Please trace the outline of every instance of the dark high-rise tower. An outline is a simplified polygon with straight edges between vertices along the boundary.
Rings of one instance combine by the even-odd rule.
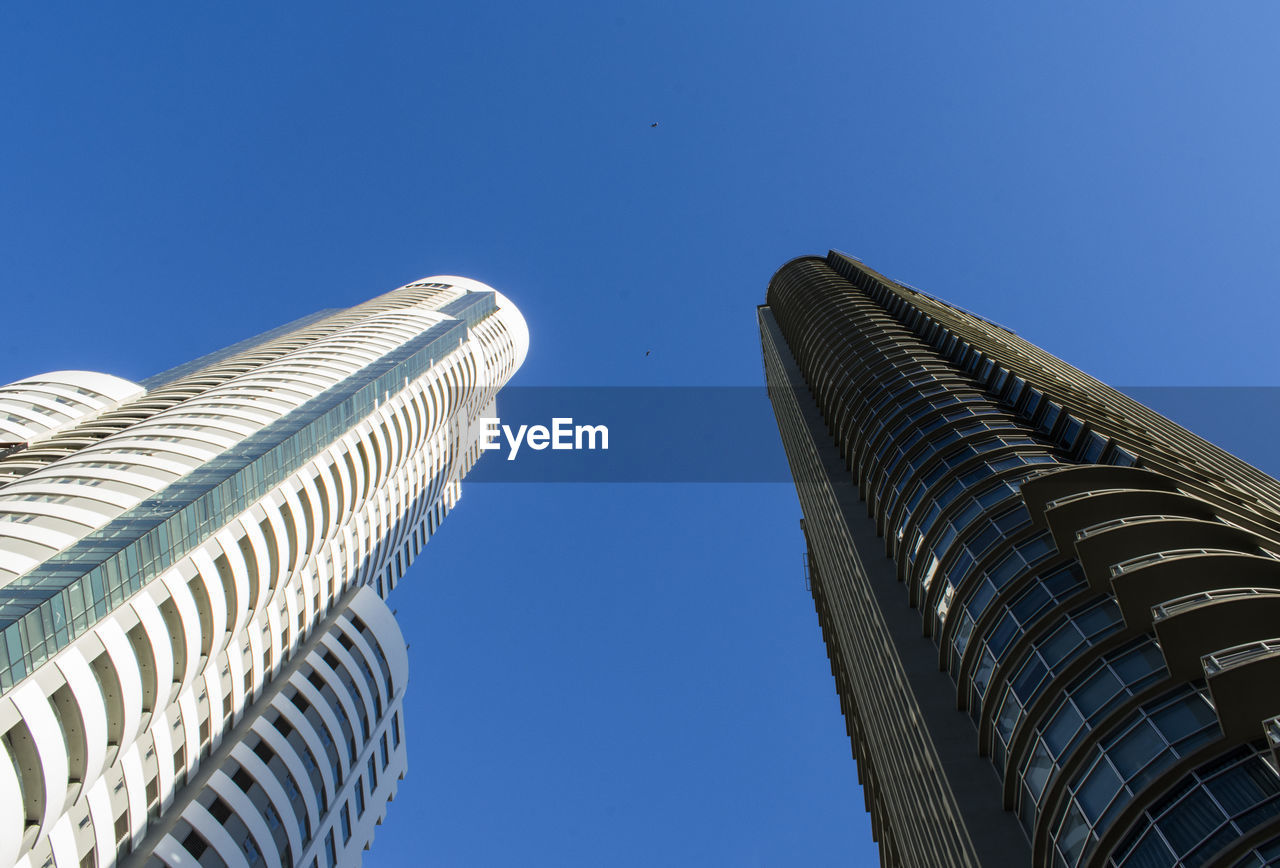
[[[1280,735],[1280,483],[991,322],[881,276],[844,254],[791,261],[774,276],[759,317],[768,386],[801,503],[813,594],[882,858],[889,865],[1171,866],[1268,864],[1280,858],[1280,779],[1274,754]]]

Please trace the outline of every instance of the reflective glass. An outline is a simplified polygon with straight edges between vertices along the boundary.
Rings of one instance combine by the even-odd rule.
[[[496,310],[496,297],[492,292],[470,293],[440,308],[441,312],[458,318],[437,324],[280,419],[263,428],[0,590],[0,628],[3,632],[4,659],[0,659],[0,691],[4,691],[176,561],[370,413],[390,394],[402,390],[405,381],[416,379],[466,339],[467,329]],[[66,612],[85,612],[67,623]],[[89,613],[85,593],[94,605]]]

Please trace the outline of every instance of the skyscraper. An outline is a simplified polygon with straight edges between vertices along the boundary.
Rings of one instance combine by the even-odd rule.
[[[1280,483],[993,323],[876,273],[850,257],[834,253],[789,261],[773,278],[759,316],[767,384],[802,507],[810,584],[880,851],[887,865],[1173,866],[1267,864],[1280,859],[1280,781],[1275,754],[1280,733]]]
[[[63,370],[0,387],[0,805],[0,866],[328,866],[357,864],[406,767],[402,706],[407,676],[404,640],[384,599],[457,499],[460,480],[478,457],[479,422],[527,353],[528,331],[516,307],[487,285],[443,275],[418,281],[352,308],[320,312],[136,384],[101,373]]]

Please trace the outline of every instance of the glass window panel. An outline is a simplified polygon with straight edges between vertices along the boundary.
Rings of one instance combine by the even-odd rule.
[[[1197,693],[1183,701],[1175,703],[1152,714],[1152,716],[1160,730],[1166,737],[1170,743],[1174,743],[1207,725],[1216,723],[1216,715],[1205,699]]]
[[[1141,770],[1167,746],[1164,740],[1150,721],[1143,719],[1120,739],[1109,747],[1107,752],[1115,764],[1124,774],[1126,778],[1134,777]]]
[[[1060,708],[1045,731],[1043,737],[1046,743],[1051,749],[1054,756],[1058,756],[1083,724],[1084,719],[1074,704],[1067,700]]]
[[[1057,847],[1068,865],[1074,865],[1083,849],[1087,839],[1089,830],[1083,815],[1077,806],[1072,805],[1059,827],[1057,838]]]
[[[1115,664],[1115,668],[1126,683],[1133,684],[1152,672],[1164,670],[1164,658],[1158,647],[1153,643],[1147,643],[1120,658]]]
[[[1051,665],[1055,665],[1084,643],[1084,638],[1076,624],[1069,621],[1053,633],[1040,647],[1042,655]]]
[[[1195,789],[1184,798],[1156,825],[1178,854],[1185,853],[1220,826],[1228,818],[1211,797],[1202,789]]]
[[[1026,785],[1037,801],[1055,765],[1042,743],[1037,743],[1036,747],[1031,756],[1024,778]]]
[[[1099,707],[1118,692],[1122,690],[1124,686],[1117,675],[1108,668],[1099,672],[1089,679],[1077,690],[1073,692],[1073,698],[1083,707],[1087,709],[1094,709]]]
[[[995,659],[989,650],[984,652],[983,656],[974,674],[973,679],[975,687],[980,695],[985,692],[987,682],[994,667]]]
[[[997,527],[992,526],[987,528],[973,540],[969,543],[969,549],[976,554],[980,554],[984,552],[998,539],[1002,538],[1003,534]]]
[[[996,732],[1007,740],[1012,731],[1013,727],[1021,712],[1022,704],[1014,693],[1011,691],[1006,694],[1004,703],[1001,708],[999,717],[996,722]]]
[[[1263,800],[1280,793],[1280,781],[1271,767],[1257,757],[1220,775],[1205,785],[1221,805],[1232,815],[1241,813]]]
[[[1013,620],[1007,618],[1002,620],[996,630],[992,632],[988,647],[997,654],[1002,654],[1009,642],[1014,636],[1020,633],[1018,626]]]
[[[1158,835],[1152,833],[1147,835],[1139,845],[1124,860],[1125,868],[1168,868],[1176,863],[1176,858],[1172,850]]]
[[[1021,698],[1025,699],[1030,693],[1031,689],[1040,683],[1048,671],[1038,653],[1033,652],[1020,669],[1012,685],[1013,691]]]
[[[1113,766],[1103,757],[1086,777],[1076,796],[1077,802],[1090,821],[1095,821],[1110,804],[1122,787],[1123,782],[1121,777]]]
[[[980,613],[984,612],[987,605],[994,596],[996,591],[995,587],[990,582],[983,582],[974,593],[970,608],[972,612]]]

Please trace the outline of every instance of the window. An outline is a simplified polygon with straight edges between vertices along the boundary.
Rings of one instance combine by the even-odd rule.
[[[1094,746],[1091,764],[1075,774],[1068,785],[1069,799],[1057,808],[1049,826],[1056,830],[1054,846],[1059,860],[1074,864],[1085,848],[1099,840],[1128,801],[1148,781],[1213,738],[1218,729],[1216,715],[1206,694],[1189,685],[1183,685],[1133,711],[1115,734]]]
[[[1065,689],[1064,694],[1044,716],[1029,753],[1022,761],[1019,772],[1023,779],[1021,795],[1020,816],[1026,828],[1032,828],[1038,803],[1050,776],[1059,766],[1059,761],[1070,753],[1097,723],[1128,697],[1137,693],[1166,674],[1163,657],[1153,639],[1143,638],[1101,658]]]
[[[336,846],[333,831],[331,828],[327,833],[325,841],[325,849],[328,868],[336,868],[337,861]]]
[[[1261,750],[1245,746],[1208,762],[1188,776],[1144,813],[1137,826],[1112,854],[1110,865],[1120,864],[1121,859],[1148,859],[1146,863],[1202,864],[1226,842],[1235,840],[1280,812],[1280,779]],[[1243,860],[1239,864],[1261,864],[1261,860]]]
[[[345,802],[341,807],[340,816],[344,844],[348,843],[351,838],[351,823],[349,807]]]
[[[384,730],[380,740],[380,747],[382,767],[385,770],[389,762],[389,756],[387,734]]]
[[[401,740],[400,721],[398,711],[393,714],[392,727],[391,729],[392,733],[394,747],[398,748]]]
[[[198,832],[192,830],[189,835],[185,838],[182,845],[194,858],[198,860],[208,847],[208,844]]]
[[[371,795],[376,791],[378,783],[377,776],[377,769],[375,761],[373,757],[370,757],[368,761],[368,772],[370,783],[370,791]]]
[[[361,817],[365,811],[365,804],[364,785],[363,778],[357,779],[357,785],[355,789],[355,796],[357,811],[357,817]]]
[[[211,816],[220,824],[224,824],[232,813],[230,807],[219,797],[215,797],[208,810]]]

